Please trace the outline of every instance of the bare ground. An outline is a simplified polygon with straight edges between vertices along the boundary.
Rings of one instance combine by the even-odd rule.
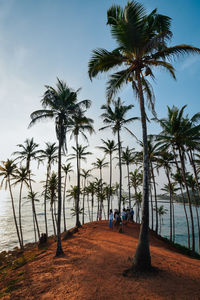
[[[150,235],[151,253],[152,265],[158,268],[158,272],[150,275],[144,275],[132,278],[122,276],[123,271],[131,266],[131,262],[138,242],[139,226],[136,224],[129,224],[124,227],[124,232],[120,233],[116,230],[110,230],[106,221],[95,222],[84,225],[80,230],[67,240],[62,242],[63,248],[65,254],[59,258],[55,258],[56,242],[51,243],[47,250],[34,250],[37,254],[34,259],[4,276],[0,284],[1,295],[2,299],[71,299],[89,300],[128,299],[200,299],[200,260],[190,258],[178,252],[170,245],[152,233]],[[12,278],[20,278],[18,281]]]

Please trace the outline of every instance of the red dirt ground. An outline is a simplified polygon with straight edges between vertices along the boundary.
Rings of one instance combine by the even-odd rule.
[[[153,234],[150,235],[152,265],[158,268],[160,272],[147,276],[143,276],[132,278],[122,276],[122,272],[129,267],[138,242],[139,226],[135,224],[128,224],[124,229],[124,233],[120,233],[110,230],[106,221],[95,222],[84,225],[80,230],[69,239],[62,242],[63,248],[65,255],[59,258],[55,258],[56,243],[52,243],[47,251],[40,252],[36,259],[19,268],[16,272],[23,273],[23,279],[19,282],[18,287],[9,294],[3,297],[3,299],[67,299],[89,300],[132,299],[200,299],[200,260],[190,258],[179,253],[164,241],[158,238]]]

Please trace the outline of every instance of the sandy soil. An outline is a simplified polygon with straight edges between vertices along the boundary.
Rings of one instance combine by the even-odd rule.
[[[48,250],[39,252],[37,258],[15,271],[23,275],[23,279],[18,284],[17,288],[1,299],[71,299],[89,300],[129,299],[200,299],[200,260],[192,259],[177,252],[164,241],[159,239],[152,233],[150,237],[152,265],[158,268],[160,272],[147,276],[143,276],[132,278],[122,276],[122,272],[131,265],[131,261],[136,247],[139,230],[139,226],[135,224],[128,224],[125,228],[123,233],[119,233],[108,228],[107,222],[103,221],[99,222],[95,222],[85,225],[72,237],[62,243],[65,254],[61,257],[55,259],[55,243],[51,244]]]

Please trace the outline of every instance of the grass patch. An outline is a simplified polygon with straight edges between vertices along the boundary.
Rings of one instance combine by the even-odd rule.
[[[21,277],[11,279],[10,281],[9,279],[8,286],[5,290],[5,293],[9,293],[19,288],[18,282],[19,283],[22,279],[23,281],[23,276],[19,276]]]
[[[12,268],[14,270],[15,270],[25,265],[27,262],[26,258],[23,256],[14,261]]]

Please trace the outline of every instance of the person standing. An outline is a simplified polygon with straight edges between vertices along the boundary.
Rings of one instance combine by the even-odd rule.
[[[113,226],[113,214],[112,209],[110,209],[109,218],[109,228],[111,228],[112,230]]]

